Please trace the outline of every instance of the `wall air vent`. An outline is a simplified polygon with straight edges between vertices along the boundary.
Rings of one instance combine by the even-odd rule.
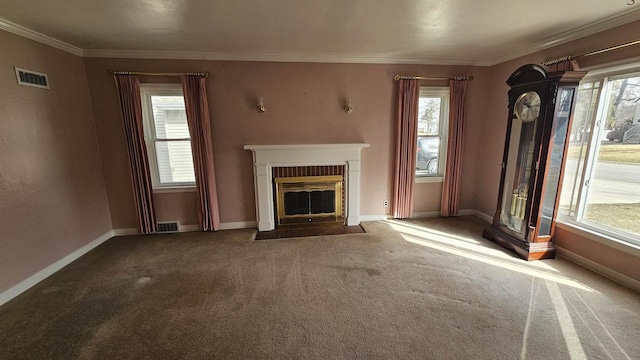
[[[179,232],[180,222],[178,221],[164,221],[162,222],[158,222],[157,225],[157,232],[160,233],[168,233]]]
[[[31,70],[27,70],[15,67],[16,75],[19,86],[20,85],[30,86],[35,87],[49,89],[49,84],[47,75],[43,73],[36,72]]]

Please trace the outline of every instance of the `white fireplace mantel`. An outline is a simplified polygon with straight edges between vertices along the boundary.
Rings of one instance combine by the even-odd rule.
[[[245,145],[243,149],[252,151],[254,166],[254,180],[258,231],[269,231],[275,229],[274,204],[272,178],[272,167],[311,166],[321,166],[344,165],[346,170],[345,175],[345,216],[347,220],[347,225],[358,225],[360,213],[360,171],[361,149],[371,146],[366,143],[357,143],[353,144],[316,144],[294,145]]]

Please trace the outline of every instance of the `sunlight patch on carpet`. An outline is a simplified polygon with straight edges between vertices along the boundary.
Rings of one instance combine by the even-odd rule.
[[[524,274],[552,281],[580,289],[592,292],[595,290],[587,286],[572,279],[559,275],[543,271],[526,266],[529,263],[519,264],[516,262],[522,262],[525,260],[512,259],[513,262],[484,255],[447,245],[441,244],[406,234],[401,234],[404,239],[413,243],[429,247],[433,249],[438,250],[488,264]]]
[[[587,356],[581,343],[576,329],[565,302],[562,294],[556,282],[545,280],[545,283],[549,291],[560,326],[571,360],[587,360]]]

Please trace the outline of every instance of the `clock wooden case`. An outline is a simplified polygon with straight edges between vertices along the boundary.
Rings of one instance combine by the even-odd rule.
[[[564,165],[569,142],[568,137],[579,82],[587,72],[580,71],[561,71],[551,72],[544,65],[530,64],[519,68],[508,78],[507,83],[511,88],[508,93],[509,103],[509,113],[503,158],[497,208],[492,225],[483,231],[483,236],[507,248],[515,250],[518,255],[528,260],[551,258],[555,257],[555,249],[553,239]]]

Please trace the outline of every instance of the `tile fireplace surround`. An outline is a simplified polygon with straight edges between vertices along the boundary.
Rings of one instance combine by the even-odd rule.
[[[274,202],[272,179],[272,167],[313,166],[338,165],[344,165],[346,169],[345,176],[345,216],[349,226],[360,224],[360,171],[361,149],[370,147],[370,144],[362,143],[354,144],[323,144],[301,145],[245,145],[243,149],[252,151],[254,166],[254,180],[258,231],[269,231],[275,229]]]

